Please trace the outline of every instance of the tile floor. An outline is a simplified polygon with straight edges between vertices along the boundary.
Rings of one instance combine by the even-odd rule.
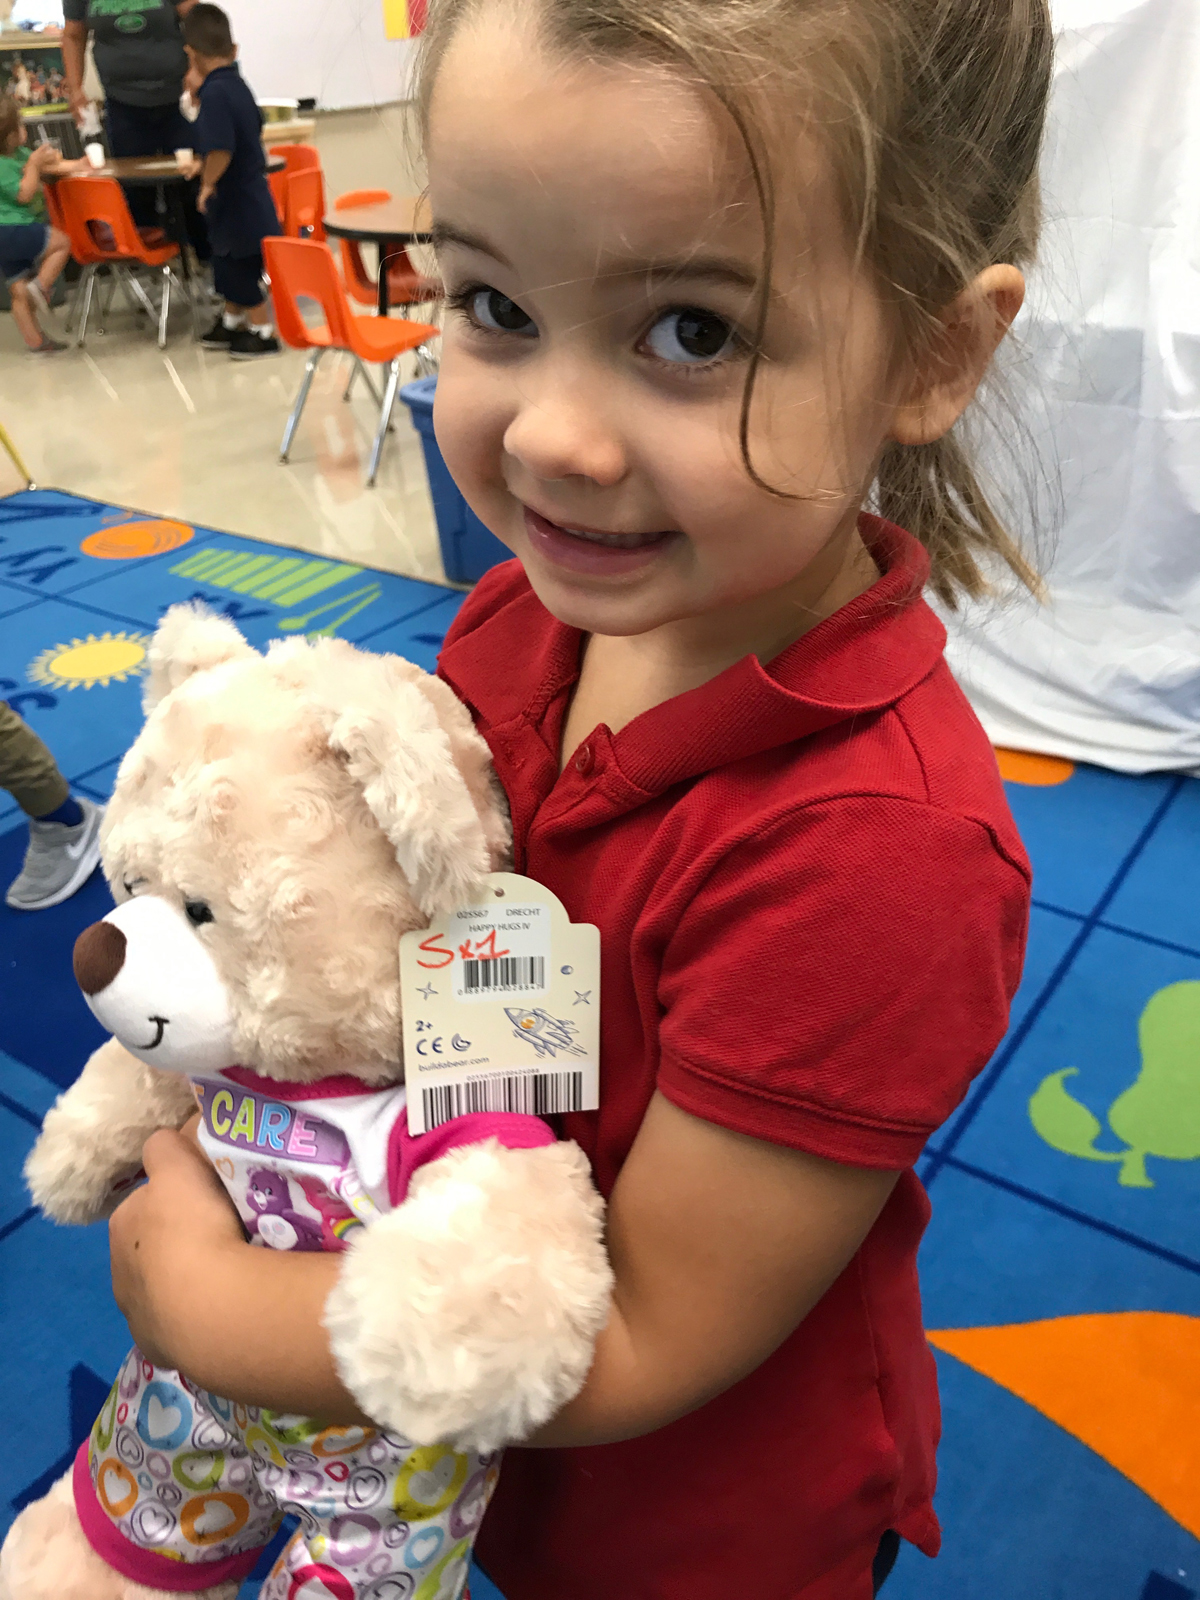
[[[341,399],[350,366],[343,356],[323,361],[286,467],[278,461],[279,441],[303,371],[304,355],[293,350],[255,364],[237,363],[193,343],[186,313],[173,314],[169,347],[160,353],[146,325],[121,305],[104,320],[105,334],[89,332],[86,347],[49,358],[29,359],[8,313],[0,316],[0,417],[38,484],[408,576],[443,582],[444,577],[421,447],[405,408],[398,402],[375,489],[366,488],[363,481],[377,414],[361,381],[348,404]],[[22,486],[6,455],[0,450],[0,495]],[[47,327],[61,336],[62,311]]]

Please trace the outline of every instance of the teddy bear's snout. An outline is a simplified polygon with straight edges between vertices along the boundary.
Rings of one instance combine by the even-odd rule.
[[[78,984],[85,995],[92,996],[100,993],[112,983],[124,964],[127,944],[125,934],[109,920],[93,923],[81,933],[73,948],[73,970]]]

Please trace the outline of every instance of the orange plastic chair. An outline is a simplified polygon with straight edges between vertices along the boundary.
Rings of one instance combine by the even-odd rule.
[[[406,250],[400,247],[387,257],[389,304],[401,307],[405,315],[409,306],[437,298],[413,266]],[[348,293],[359,303],[374,306],[378,305],[378,284],[367,272],[357,240],[340,239],[343,276]],[[392,192],[382,189],[364,189],[351,191],[334,198],[333,211],[384,203],[392,199]]]
[[[282,216],[284,232],[288,237],[313,239],[323,243],[326,237],[323,222],[325,199],[323,175],[319,167],[284,172],[285,201]]]
[[[398,387],[401,355],[410,350],[416,351],[419,371],[424,372],[433,364],[422,347],[439,332],[436,327],[409,321],[353,314],[328,250],[311,239],[268,238],[263,241],[264,261],[270,277],[278,331],[289,347],[310,350],[298,397],[286,425],[279,453],[285,462],[319,361],[328,349],[347,351],[363,363],[372,362],[388,367],[387,383],[380,404],[380,416],[369,463],[366,485],[373,486]],[[317,302],[325,319],[323,326],[306,325],[298,303],[302,297]]]
[[[268,173],[267,180],[279,219],[281,227],[284,225],[286,209],[286,183],[287,173],[285,169],[280,171]]]
[[[280,143],[268,147],[270,155],[281,156],[285,162],[285,173],[290,174],[294,172],[315,168],[319,170],[321,165],[319,152],[315,146],[299,143]]]
[[[158,318],[158,347],[165,347],[172,284],[190,299],[170,265],[179,257],[179,247],[173,240],[157,246],[148,245],[134,224],[123,192],[117,180],[103,177],[77,176],[56,180],[55,188],[63,228],[71,242],[72,255],[84,268],[80,283],[83,306],[76,344],[84,344],[97,269],[106,264],[133,300],[153,319]],[[162,293],[157,313],[137,278],[129,269],[133,262],[160,270]],[[190,301],[194,327],[196,305]]]

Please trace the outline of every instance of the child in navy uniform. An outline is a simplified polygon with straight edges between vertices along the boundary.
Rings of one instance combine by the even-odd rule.
[[[234,359],[247,360],[280,352],[261,282],[263,274],[261,239],[282,231],[266,176],[266,165],[261,140],[262,118],[250,88],[240,75],[227,14],[215,4],[199,3],[184,18],[184,38],[189,60],[200,80],[200,112],[192,133],[202,182],[197,208],[206,216],[213,255],[214,284],[226,307],[202,341],[206,348],[227,349]]]

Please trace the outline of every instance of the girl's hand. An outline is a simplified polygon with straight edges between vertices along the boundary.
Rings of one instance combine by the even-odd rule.
[[[113,1292],[137,1345],[154,1363],[175,1369],[187,1362],[186,1336],[193,1295],[207,1282],[215,1281],[231,1255],[247,1248],[241,1223],[216,1174],[194,1141],[195,1118],[181,1133],[165,1130],[154,1133],[145,1144],[143,1159],[148,1181],[121,1203],[109,1222]]]

